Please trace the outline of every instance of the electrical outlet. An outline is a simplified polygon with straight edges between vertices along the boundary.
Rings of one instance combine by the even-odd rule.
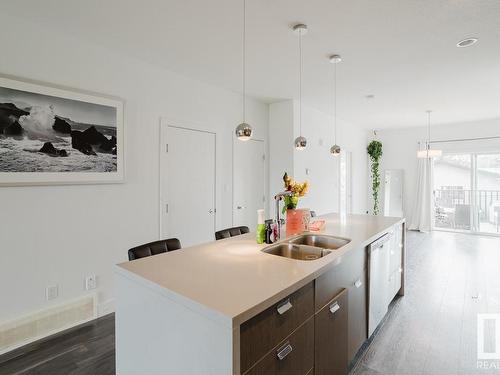
[[[47,301],[55,299],[58,297],[58,285],[54,285],[46,287],[46,299]]]
[[[98,286],[97,285],[96,275],[88,275],[85,279],[85,287],[87,291],[90,290],[94,289]]]

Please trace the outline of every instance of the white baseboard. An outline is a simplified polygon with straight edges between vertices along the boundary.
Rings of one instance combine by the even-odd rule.
[[[97,307],[97,317],[101,317],[112,313],[115,311],[114,300],[115,299],[110,299],[108,300],[98,304]]]
[[[96,300],[95,294],[89,294],[81,297],[42,309],[0,324],[0,354],[8,352],[25,345],[73,327],[95,319],[97,317]]]

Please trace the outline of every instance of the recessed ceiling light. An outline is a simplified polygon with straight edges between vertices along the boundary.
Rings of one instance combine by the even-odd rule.
[[[476,43],[477,43],[478,39],[476,38],[467,38],[460,41],[456,44],[457,47],[462,48],[471,46]]]

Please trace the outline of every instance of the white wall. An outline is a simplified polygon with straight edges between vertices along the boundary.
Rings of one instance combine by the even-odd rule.
[[[60,296],[53,304],[84,294],[84,276],[90,274],[98,275],[98,289],[101,308],[106,309],[113,296],[111,273],[113,264],[127,260],[127,248],[158,238],[158,137],[160,116],[197,128],[217,132],[217,228],[230,226],[232,205],[230,198],[232,182],[231,147],[234,127],[241,121],[241,98],[239,94],[216,88],[115,53],[107,49],[43,28],[32,23],[1,14],[0,19],[0,42],[3,51],[0,61],[0,73],[18,76],[120,97],[125,99],[126,183],[114,185],[80,186],[0,187],[0,322],[48,305],[45,299],[45,286],[58,283]],[[248,121],[254,126],[256,138],[267,139],[268,105],[249,99],[247,107]]]
[[[310,184],[309,192],[305,197],[301,198],[299,205],[315,211],[319,215],[339,211],[339,158],[334,157],[330,154],[329,150],[333,142],[333,131],[331,118],[324,113],[303,105],[302,112],[302,134],[307,140],[307,147],[303,150],[293,150],[293,143],[289,146],[293,151],[294,155],[294,164],[293,175],[296,180],[301,181],[307,180]],[[294,131],[295,137],[300,136],[299,121],[299,103],[295,101],[296,119],[294,123]]]
[[[272,217],[275,214],[274,201],[273,197],[279,192],[284,191],[282,178],[285,171],[289,173],[293,173],[293,142],[294,138],[293,127],[294,117],[293,100],[289,100],[281,102],[269,104],[269,124],[273,124],[269,128],[269,212]]]
[[[384,169],[402,169],[405,171],[404,204],[404,210],[406,218],[410,218],[413,208],[413,203],[415,200],[415,191],[417,168],[417,161],[416,154],[418,147],[418,141],[422,141],[426,139],[427,135],[427,127],[419,127],[417,128],[406,128],[381,130],[377,131],[377,139],[383,143],[383,154],[380,168],[382,173]],[[468,123],[461,123],[432,126],[432,140],[442,140],[484,137],[495,136],[500,136],[500,119],[495,119]],[[435,147],[452,151],[456,151],[468,149],[469,151],[476,150],[490,151],[496,149],[500,152],[500,141],[494,142],[472,142],[452,144],[440,144]]]
[[[366,149],[367,145],[368,132],[353,125],[341,119],[337,119],[338,123],[338,144],[346,150],[351,152],[352,162],[351,166],[352,180],[352,213],[365,214],[368,209],[368,191],[370,183],[368,176],[368,157]]]
[[[310,208],[320,214],[339,211],[339,159],[331,156],[329,150],[333,143],[333,129],[331,116],[308,106],[303,105],[302,112],[302,134],[308,141],[306,149],[298,151],[294,149],[293,141],[299,134],[299,105],[297,101],[291,100],[270,105],[269,137],[271,145],[275,145],[270,150],[271,187],[270,196],[283,189],[281,177],[285,169],[298,181],[310,181],[310,191],[300,202],[298,206]],[[366,212],[367,178],[366,132],[355,127],[342,120],[338,120],[337,142],[343,149],[352,153],[352,213],[362,213]],[[287,162],[276,163],[276,159],[282,160]],[[293,133],[289,130],[293,127]]]

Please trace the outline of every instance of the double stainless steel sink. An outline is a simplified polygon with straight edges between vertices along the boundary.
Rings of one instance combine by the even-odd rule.
[[[350,239],[348,239],[325,235],[321,235],[309,233],[305,233],[282,241],[265,248],[262,251],[266,253],[287,258],[306,261],[316,260],[329,254],[334,250],[336,250],[349,243]]]

